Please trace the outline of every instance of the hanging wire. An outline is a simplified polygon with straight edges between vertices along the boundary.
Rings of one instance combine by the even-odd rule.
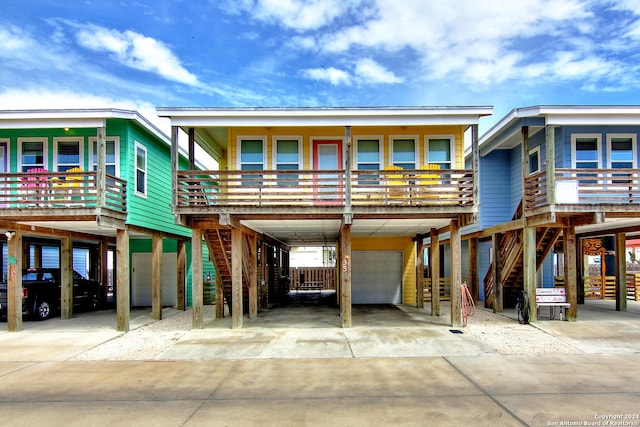
[[[473,316],[475,313],[475,304],[466,282],[461,282],[461,300],[462,322],[462,326],[467,326],[468,316]]]

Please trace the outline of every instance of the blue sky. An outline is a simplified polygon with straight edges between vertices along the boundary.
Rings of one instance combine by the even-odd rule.
[[[581,0],[234,0],[84,0],[3,0],[0,31],[0,109],[117,107],[137,110],[166,130],[166,122],[156,117],[155,107],[318,106],[429,106],[494,105],[494,117],[481,120],[481,133],[513,108],[541,104],[640,104],[640,0],[593,1]]]

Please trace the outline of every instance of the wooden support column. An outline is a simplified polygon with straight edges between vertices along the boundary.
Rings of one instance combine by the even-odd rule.
[[[195,129],[193,128],[189,128],[188,131],[188,155],[189,167],[188,165],[189,170],[194,170],[195,168]]]
[[[626,233],[616,233],[615,238],[615,242],[616,282],[616,311],[627,311],[627,289],[626,285],[627,281],[626,276]]]
[[[14,332],[21,331],[23,327],[22,322],[22,275],[23,265],[22,261],[23,249],[22,231],[16,230],[12,236],[7,240],[8,252],[8,257],[7,262],[8,266],[7,289],[7,326],[9,332]]]
[[[248,256],[249,260],[249,267],[250,271],[248,272],[249,280],[249,318],[252,319],[256,318],[258,313],[258,288],[257,284],[258,280],[257,251],[257,237],[255,234],[248,236],[248,247],[250,252]]]
[[[417,234],[416,237],[416,307],[421,309],[424,308],[424,240],[421,234]]]
[[[471,294],[476,303],[479,299],[479,286],[478,263],[478,238],[472,238],[468,240],[469,250],[470,281],[469,285]]]
[[[162,320],[162,259],[163,251],[162,244],[163,240],[160,235],[154,234],[152,237],[152,319],[157,320]]]
[[[99,242],[98,255],[98,259],[97,263],[98,267],[98,273],[97,277],[103,285],[104,290],[103,301],[107,301],[108,286],[110,279],[109,275],[108,262],[108,243],[104,241]]]
[[[234,227],[231,231],[231,242],[232,246],[231,257],[232,279],[232,329],[238,329],[243,327],[243,300],[242,277],[242,231],[238,228]]]
[[[430,246],[430,261],[431,291],[431,316],[440,316],[440,249],[438,232],[436,228],[432,228],[430,232],[430,237],[431,241]]]
[[[461,274],[462,266],[461,234],[460,229],[459,222],[456,218],[450,221],[450,252],[451,274],[450,299],[451,315],[451,326],[456,327],[462,326],[461,284],[462,278]]]
[[[577,242],[574,225],[569,227],[565,227],[563,231],[563,248],[565,260],[564,261],[565,288],[567,301],[570,305],[566,317],[568,321],[577,321],[578,280],[577,269],[578,264],[577,253]]]
[[[41,268],[42,266],[42,245],[40,244],[35,244],[37,245],[33,245],[34,252],[33,259],[33,268]]]
[[[175,213],[175,208],[177,205],[177,193],[176,189],[177,177],[177,173],[179,165],[179,126],[172,126],[171,131],[171,172],[172,194],[172,213],[176,214]]]
[[[97,127],[97,140],[96,147],[97,145],[96,162],[97,162],[96,169],[96,192],[97,198],[96,203],[97,213],[99,217],[101,214],[101,210],[106,206],[106,130],[105,126]]]
[[[72,265],[72,242],[69,236],[61,238],[60,261],[60,274],[61,296],[61,319],[70,319],[73,314],[73,288]]]
[[[343,328],[350,328],[352,325],[352,310],[351,267],[351,223],[343,220],[340,233],[340,240],[341,252],[340,266],[341,290],[340,288],[341,302],[340,304],[342,325]]]
[[[194,227],[192,230],[192,304],[193,310],[192,329],[203,329],[203,306],[204,302],[203,295],[203,249],[202,230]]]
[[[116,255],[117,259],[116,290],[117,295],[116,314],[117,314],[116,329],[125,332],[129,331],[130,325],[130,294],[129,253],[129,231],[125,229],[116,229]]]
[[[523,230],[523,287],[529,298],[530,307],[529,314],[529,321],[533,322],[537,320],[537,313],[535,301],[536,291],[536,274],[537,270],[536,257],[536,227],[525,226]]]
[[[186,264],[186,243],[181,240],[177,240],[177,284],[176,282],[177,290],[176,288],[177,295],[177,309],[184,311],[186,308],[185,287],[186,283],[186,273],[187,269]]]
[[[474,124],[471,128],[471,143],[473,179],[473,206],[477,208],[479,207],[480,200],[479,199],[480,179],[479,168],[479,148],[478,137],[479,139],[478,125]],[[478,217],[477,210],[474,216],[475,222],[477,222],[477,215]]]
[[[501,234],[492,234],[492,245],[493,263],[492,263],[494,282],[494,296],[493,313],[499,313],[503,312],[503,289],[501,273],[501,266],[502,262],[499,244],[501,238]]]
[[[547,125],[545,129],[546,151],[546,180],[547,184],[546,188],[547,198],[547,203],[550,205],[556,205],[555,170],[555,127],[551,125]]]

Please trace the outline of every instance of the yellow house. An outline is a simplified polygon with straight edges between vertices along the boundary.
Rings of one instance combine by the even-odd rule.
[[[174,160],[178,151],[180,128],[188,135],[188,150],[191,164],[186,170],[180,169],[177,161],[173,162],[174,191],[173,206],[179,223],[191,227],[195,257],[204,237],[210,253],[228,254],[214,261],[227,298],[232,300],[233,327],[241,327],[243,314],[257,315],[258,308],[273,296],[274,289],[261,290],[258,282],[273,275],[267,269],[275,263],[284,270],[290,247],[335,242],[337,249],[337,286],[343,327],[351,327],[351,304],[384,303],[422,305],[423,236],[449,234],[452,259],[451,283],[460,283],[460,227],[473,221],[477,208],[477,179],[476,160],[469,169],[464,166],[465,134],[470,129],[472,157],[477,160],[477,125],[480,117],[491,114],[492,107],[473,107],[285,108],[158,108],[159,115],[171,119]],[[219,170],[203,171],[194,167],[196,145],[214,157],[219,165]],[[194,270],[194,328],[201,325],[197,285],[203,274]],[[459,308],[452,302],[452,324],[459,324]]]

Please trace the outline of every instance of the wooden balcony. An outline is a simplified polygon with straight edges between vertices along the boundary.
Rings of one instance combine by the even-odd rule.
[[[582,212],[609,210],[618,212],[640,211],[640,169],[555,169],[555,190],[555,211]],[[525,206],[528,211],[549,207],[548,195],[550,186],[548,182],[546,171],[542,171],[525,179]]]
[[[108,216],[120,220],[125,220],[127,212],[126,181],[111,175],[106,175],[104,190],[99,192],[97,178],[97,172],[56,172],[39,171],[22,173],[0,173],[0,219],[17,220],[83,220],[99,216]]]
[[[431,212],[454,214],[472,213],[475,209],[473,194],[473,172],[469,170],[405,170],[354,170],[348,177],[344,170],[248,171],[178,171],[175,204],[177,213],[190,215],[223,213],[242,214],[294,213],[305,214],[341,214],[348,211],[355,214],[390,213],[411,213],[427,215]]]

